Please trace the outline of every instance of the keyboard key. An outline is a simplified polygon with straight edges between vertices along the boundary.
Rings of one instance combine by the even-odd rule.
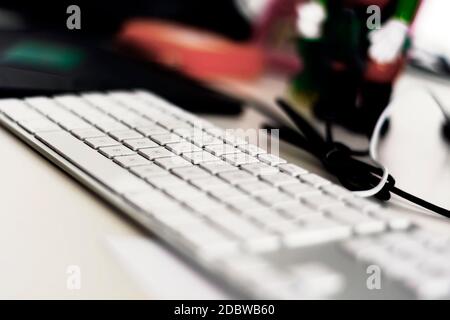
[[[319,194],[317,195],[312,195],[304,196],[301,198],[307,205],[316,210],[322,210],[327,208],[336,207],[341,207],[345,205],[340,201],[327,195],[323,194]]]
[[[139,177],[145,179],[149,177],[165,175],[169,175],[169,172],[160,167],[154,164],[148,164],[148,165],[133,167],[132,166],[131,171]]]
[[[302,223],[301,228],[283,234],[283,243],[289,247],[295,247],[315,244],[320,243],[347,238],[351,235],[351,228],[320,216],[313,216],[311,215],[302,217]]]
[[[180,136],[173,133],[169,133],[167,134],[158,134],[150,136],[151,139],[161,145],[166,145],[166,144],[179,142],[183,140]]]
[[[327,185],[321,188],[326,193],[336,198],[341,200],[347,198],[353,197],[352,193],[348,190],[342,187],[335,185]]]
[[[190,139],[192,143],[202,148],[206,146],[213,145],[222,145],[223,141],[211,135],[207,134],[203,131],[202,134],[194,134],[194,136]]]
[[[103,137],[97,137],[89,138],[85,139],[86,144],[87,144],[93,148],[98,149],[102,147],[117,146],[121,144],[117,141],[109,137],[105,136]]]
[[[209,174],[204,170],[197,166],[194,166],[190,165],[189,167],[179,168],[173,169],[172,172],[184,180],[189,180],[201,178],[205,178],[210,177],[210,174]]]
[[[233,146],[229,144],[222,143],[222,144],[213,145],[209,145],[205,146],[205,150],[217,156],[219,156],[231,154],[239,152],[239,150]]]
[[[114,158],[114,161],[120,165],[126,168],[129,168],[137,166],[149,165],[152,163],[151,162],[139,155],[135,154],[134,155],[118,156]]]
[[[218,178],[213,176],[213,177],[193,179],[189,182],[198,188],[202,190],[207,191],[218,188],[224,188],[229,186],[229,184]]]
[[[339,208],[331,208],[326,211],[330,217],[338,221],[348,225],[352,226],[355,232],[362,235],[384,231],[386,227],[385,221],[381,220],[375,219],[367,215],[360,212],[347,207],[341,207]]]
[[[169,170],[174,168],[189,167],[193,165],[188,161],[179,156],[171,156],[173,157],[156,158],[154,162],[162,167],[167,170]]]
[[[250,181],[256,181],[257,179],[256,177],[244,171],[240,170],[236,171],[232,171],[219,173],[218,176],[231,184],[235,185],[243,182]]]
[[[155,148],[149,148],[141,149],[139,150],[139,154],[150,160],[159,159],[157,158],[171,157],[176,155],[163,147],[157,147]]]
[[[275,206],[283,204],[294,204],[299,203],[299,201],[289,196],[288,195],[277,190],[273,191],[272,191],[261,193],[257,195],[257,199],[268,206]]]
[[[281,171],[286,173],[292,176],[296,177],[300,175],[307,174],[308,172],[308,171],[294,164],[284,163],[286,164],[280,164],[278,167]]]
[[[127,139],[138,139],[143,137],[141,134],[133,130],[127,130],[125,131],[114,131],[110,133],[110,136],[119,141],[123,141]]]
[[[250,197],[244,196],[245,197],[233,198],[223,199],[223,201],[236,210],[243,213],[253,211],[257,211],[267,209],[267,206],[265,206],[256,200]]]
[[[43,118],[44,119],[28,120],[19,120],[18,124],[27,131],[33,134],[41,132],[57,131],[61,131],[62,129],[61,127],[47,119]]]
[[[221,161],[207,162],[200,163],[200,167],[201,167],[212,174],[217,174],[221,172],[232,171],[238,170],[238,168],[227,163],[227,162],[220,160]]]
[[[317,195],[321,194],[321,191],[315,188],[308,184],[299,182],[295,183],[283,185],[280,186],[280,189],[290,195],[296,198],[299,198],[308,196],[313,195]]]
[[[239,166],[241,165],[259,162],[258,158],[253,157],[248,154],[242,153],[233,153],[231,154],[226,154],[222,156],[222,159],[227,162],[235,166]]]
[[[148,190],[149,186],[143,181],[138,178],[98,153],[93,151],[85,144],[68,133],[62,131],[58,132],[38,133],[37,138],[45,143],[59,153],[64,155],[67,159],[76,164],[83,170],[111,189],[118,193],[122,194],[139,190]]]
[[[281,164],[286,163],[286,161],[274,155],[270,154],[260,154],[257,156],[260,161],[261,161],[272,166],[275,166]]]
[[[277,189],[266,183],[261,181],[255,180],[253,181],[248,181],[238,182],[237,187],[247,193],[252,195],[256,195],[272,190],[272,191],[276,191]]]
[[[301,181],[302,181],[311,185],[316,188],[319,188],[330,185],[331,183],[330,181],[319,176],[315,174],[311,173],[307,174],[305,174],[300,176]]]
[[[242,191],[239,190],[234,187],[230,186],[226,187],[218,187],[208,191],[209,194],[215,198],[219,200],[233,198],[241,197],[243,196]]]
[[[244,170],[254,175],[261,175],[274,174],[279,172],[280,171],[276,168],[261,162],[257,162],[249,164],[244,164],[240,167]]]
[[[100,137],[104,137],[105,135],[104,133],[92,127],[88,129],[78,129],[72,130],[72,134],[78,138],[82,140],[84,140],[88,138]]]
[[[135,151],[137,151],[141,149],[148,148],[158,147],[159,145],[147,138],[142,138],[138,139],[130,139],[124,140],[124,144],[131,149]]]
[[[104,155],[109,158],[113,158],[118,156],[131,155],[135,155],[135,153],[130,149],[122,145],[121,145],[116,146],[104,147],[99,148],[100,153]]]
[[[350,206],[359,210],[367,212],[377,210],[381,208],[382,207],[378,204],[372,201],[363,198],[355,197],[350,197],[345,199],[345,202]]]
[[[152,124],[154,125],[148,125],[144,127],[137,127],[136,130],[140,133],[147,137],[148,137],[159,134],[168,134],[169,132],[169,131],[156,124]]]
[[[244,144],[242,145],[238,145],[237,148],[238,149],[245,153],[246,153],[252,156],[257,156],[257,155],[266,153],[266,151],[264,149],[260,148],[255,145],[249,144]]]
[[[261,178],[264,182],[265,181],[270,184],[277,187],[284,185],[291,184],[298,184],[299,181],[295,178],[291,176],[281,172],[276,173],[267,175],[262,175]]]
[[[146,177],[146,181],[147,181],[154,186],[159,189],[173,188],[185,185],[186,183],[182,180],[172,175],[157,175],[153,176],[150,176]]]
[[[189,152],[183,153],[183,157],[188,160],[195,164],[204,163],[202,162],[216,161],[220,160],[219,158],[205,151],[201,151],[197,152]]]
[[[129,129],[130,128],[121,123],[117,121],[107,121],[109,122],[105,122],[95,123],[93,122],[97,128],[106,133],[110,133],[114,131],[125,131]]]
[[[178,155],[180,155],[184,153],[188,153],[197,151],[201,151],[202,149],[195,145],[189,142],[185,141],[181,142],[175,143],[170,143],[166,145],[166,149],[167,148],[173,152]]]

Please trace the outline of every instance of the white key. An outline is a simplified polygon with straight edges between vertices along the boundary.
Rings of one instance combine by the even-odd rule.
[[[331,182],[330,181],[319,176],[315,174],[311,173],[307,174],[305,174],[300,176],[300,179],[304,182],[309,184],[315,187],[316,188],[320,188],[331,184]]]
[[[203,178],[210,177],[210,176],[206,171],[202,169],[197,166],[194,166],[190,165],[189,167],[177,168],[172,170],[173,173],[178,176],[184,180],[190,180],[199,178]]]
[[[131,169],[132,172],[138,176],[144,179],[148,178],[149,177],[156,176],[169,175],[169,172],[154,164],[148,164],[148,165],[133,167]]]
[[[45,119],[45,117],[36,111],[20,100],[16,99],[2,99],[0,102],[0,111],[6,115],[11,119],[15,121],[33,119]]]
[[[150,136],[150,138],[156,142],[161,145],[165,145],[170,143],[174,143],[179,142],[184,140],[180,137],[180,136],[173,133],[168,133],[170,134],[159,134]]]
[[[312,209],[301,203],[281,203],[277,205],[276,204],[276,208],[285,216],[295,219],[299,217],[301,217],[305,215],[322,215],[322,213],[316,210]]]
[[[254,181],[245,181],[237,184],[237,187],[247,193],[253,195],[257,195],[266,192],[272,191],[276,191],[277,189],[266,183],[261,181],[256,180]]]
[[[173,157],[169,157],[159,158],[155,159],[154,162],[162,167],[167,170],[169,170],[174,168],[189,167],[193,165],[188,161],[179,156],[171,156]]]
[[[163,147],[157,147],[155,148],[149,148],[141,149],[139,150],[139,154],[150,160],[152,160],[165,157],[171,157],[176,155]]]
[[[189,129],[193,127],[188,123],[181,120],[171,120],[169,121],[160,121],[159,123],[165,128],[172,131],[176,129],[180,129],[184,128]]]
[[[328,219],[318,216],[307,216],[310,218],[305,219],[306,216],[302,218],[303,224],[300,229],[287,233],[283,237],[283,243],[290,247],[294,247],[314,244],[346,238],[351,235],[351,228],[347,226],[339,224]]]
[[[172,175],[160,175],[156,176],[152,176],[146,177],[146,181],[147,181],[154,186],[159,189],[173,188],[183,186],[187,183],[184,181]]]
[[[121,145],[116,146],[104,147],[99,148],[100,153],[104,155],[109,158],[113,158],[117,156],[131,155],[135,155],[135,152],[134,152],[128,148],[122,145]]]
[[[93,122],[97,128],[104,132],[109,133],[115,131],[124,131],[129,130],[129,127],[126,126],[117,121],[108,121],[110,122],[105,122],[97,123]]]
[[[369,215],[377,219],[383,220],[384,221],[388,224],[391,229],[396,230],[405,230],[409,228],[412,224],[411,220],[407,218],[397,214],[386,212],[382,210],[374,210],[376,211],[371,212],[370,210]]]
[[[205,150],[217,156],[223,156],[221,155],[231,154],[239,152],[239,150],[233,146],[229,144],[221,143],[223,144],[211,145],[205,146]]]
[[[209,210],[213,211],[215,207],[221,207],[223,206],[219,202],[212,198],[206,195],[203,195],[205,196],[201,198],[197,197],[190,197],[184,201],[185,204],[192,209],[192,210],[201,212],[205,210]]]
[[[97,137],[89,138],[85,139],[86,144],[87,144],[93,148],[97,149],[101,147],[116,146],[120,145],[121,144],[117,141],[109,137],[105,136],[101,137]]]
[[[267,164],[274,166],[281,164],[286,163],[286,161],[274,155],[270,154],[260,154],[257,156],[259,160]]]
[[[135,151],[137,151],[141,149],[148,148],[158,147],[159,145],[147,138],[142,138],[138,139],[134,139],[124,140],[124,144],[131,149]]]
[[[44,119],[26,120],[19,120],[18,124],[22,127],[29,132],[33,134],[41,132],[58,131],[62,131],[61,127],[47,119],[43,118]]]
[[[170,143],[166,145],[166,149],[167,148],[178,155],[180,155],[184,153],[194,152],[197,151],[201,151],[201,148],[189,142],[185,141],[181,142],[175,143]]]
[[[78,138],[82,140],[84,140],[88,138],[100,137],[104,137],[105,135],[104,133],[93,127],[92,127],[88,129],[78,129],[72,130],[72,134]]]
[[[236,210],[243,213],[253,211],[255,211],[267,209],[267,206],[265,206],[256,200],[250,197],[243,195],[245,196],[232,198],[224,199],[223,200],[223,201]]]
[[[352,209],[347,207],[342,207],[337,209],[333,208],[326,210],[329,215],[334,219],[348,225],[352,226],[355,232],[359,234],[367,234],[384,231],[386,227],[385,221],[375,219],[365,214]]]
[[[244,139],[233,134],[229,134],[225,133],[225,135],[223,138],[224,141],[235,146],[244,145],[249,144],[247,143],[249,142]]]
[[[226,154],[222,156],[222,159],[231,164],[235,166],[259,162],[260,161],[256,158],[244,153],[241,152],[239,153]]]
[[[208,193],[212,196],[219,200],[233,198],[240,197],[244,196],[243,195],[242,191],[239,190],[234,187],[230,186],[229,187],[215,188],[209,191]]]
[[[346,198],[345,201],[350,206],[362,211],[369,212],[367,211],[372,211],[380,209],[381,207],[380,205],[372,201],[362,198],[356,197],[352,197],[350,198]]]
[[[225,161],[219,160],[220,161],[208,162],[200,163],[200,167],[201,167],[206,170],[212,174],[217,174],[221,172],[232,171],[238,170],[238,168],[227,163]]]
[[[57,152],[64,155],[64,157],[75,164],[83,170],[111,189],[121,194],[138,190],[147,190],[150,188],[146,183],[98,153],[92,151],[92,149],[82,142],[66,132],[62,131],[58,132],[38,133],[37,138],[45,143]]]
[[[139,155],[135,154],[134,155],[118,156],[114,158],[114,161],[120,165],[126,168],[129,168],[137,166],[149,165],[152,163],[151,162]]]
[[[244,246],[248,249],[256,251],[265,250],[273,250],[279,246],[279,241],[277,236],[268,233],[247,220],[236,215],[230,216],[225,216],[213,215],[208,217],[217,225],[236,237],[244,241]]]
[[[327,185],[323,187],[322,188],[323,191],[328,194],[340,200],[347,198],[353,197],[352,193],[348,190],[344,188],[337,185],[331,184],[333,185]]]
[[[294,284],[290,287],[296,298],[324,299],[340,292],[343,288],[345,284],[345,277],[336,271],[320,262],[308,262],[291,267],[291,271],[294,275]]]
[[[133,130],[128,130],[124,131],[114,131],[110,133],[110,136],[119,141],[123,141],[127,139],[136,139],[143,138],[143,136],[139,133]]]
[[[165,215],[174,215],[178,212],[183,210],[182,207],[171,198],[163,193],[156,190],[151,190],[147,192],[133,193],[125,195],[126,199],[143,210],[154,214],[158,217],[160,217],[164,214]]]
[[[250,181],[257,181],[256,177],[244,171],[240,170],[236,171],[232,171],[219,173],[218,176],[231,184],[235,185],[243,182]]]
[[[266,175],[262,175],[261,178],[262,180],[267,182],[272,185],[277,187],[288,184],[297,184],[299,181],[295,178],[291,176],[281,172],[278,173]]]
[[[166,134],[170,132],[156,124],[152,124],[154,125],[148,125],[144,127],[137,127],[136,130],[140,133],[147,137],[148,137],[159,134]]]
[[[263,203],[269,206],[275,206],[283,204],[294,204],[299,203],[299,201],[291,197],[286,194],[276,190],[277,191],[273,191],[261,193],[257,195],[257,199],[261,201]]]
[[[304,196],[306,197],[312,195],[316,195],[321,194],[320,190],[313,187],[308,184],[299,182],[298,180],[298,183],[283,185],[280,186],[280,189],[285,192],[294,197],[299,198]]]
[[[254,162],[256,163],[246,164],[242,165],[241,168],[246,171],[254,175],[261,175],[274,174],[279,172],[280,171],[276,168],[261,162]]]
[[[204,132],[201,134],[194,134],[194,136],[190,139],[192,143],[202,148],[209,145],[219,145],[224,144],[222,140],[215,137]],[[193,132],[196,133],[198,132]]]
[[[194,185],[198,188],[202,190],[207,191],[217,188],[223,187],[227,187],[230,185],[228,184],[222,180],[214,176],[211,177],[205,178],[199,178],[193,179],[189,182]]]
[[[336,199],[324,194],[320,194],[318,195],[310,195],[302,197],[302,199],[307,205],[316,210],[322,210],[327,208],[336,207],[343,207],[344,203]]]
[[[238,145],[237,148],[243,152],[248,154],[252,156],[257,156],[257,155],[266,153],[266,151],[264,149],[260,148],[255,145],[251,144],[245,144],[241,145]]]
[[[281,171],[286,173],[290,175],[295,177],[308,173],[308,171],[294,164],[286,163],[284,164],[280,164],[278,167]]]
[[[201,151],[197,152],[188,152],[183,154],[184,158],[190,161],[194,164],[198,164],[203,162],[216,161],[220,160],[219,158],[205,151]]]

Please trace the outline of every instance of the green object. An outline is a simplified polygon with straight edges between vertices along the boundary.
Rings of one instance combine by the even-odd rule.
[[[84,59],[84,53],[83,51],[66,46],[56,45],[51,43],[31,41],[24,41],[26,42],[21,42],[11,47],[4,52],[2,59],[5,62],[23,65],[41,67],[45,67],[59,71],[69,71],[77,67]]]
[[[414,18],[421,0],[398,0],[396,11],[394,16],[399,19],[407,23],[407,24],[411,24]]]

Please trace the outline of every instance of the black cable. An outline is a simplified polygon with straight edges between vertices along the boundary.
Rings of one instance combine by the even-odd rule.
[[[363,154],[367,155],[366,151],[356,151],[351,149],[341,142],[335,142],[333,139],[331,122],[327,122],[326,134],[325,138],[313,127],[285,101],[277,98],[276,102],[291,119],[297,127],[298,131],[285,127],[280,130],[280,138],[303,149],[311,154],[321,161],[326,170],[335,175],[343,186],[352,191],[368,190],[373,188],[378,185],[383,174],[383,170],[354,157]],[[394,178],[389,174],[387,181],[383,187],[375,196],[378,200],[386,201],[391,198],[391,192],[417,205],[444,216],[450,219],[450,211],[426,201],[396,187]]]

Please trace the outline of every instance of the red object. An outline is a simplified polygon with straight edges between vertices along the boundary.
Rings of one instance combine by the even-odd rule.
[[[215,34],[168,22],[146,19],[135,19],[126,23],[119,34],[119,41],[141,52],[145,55],[164,64],[178,69],[192,76],[203,79],[211,79],[227,77],[248,78],[253,78],[261,74],[264,64],[264,54],[258,46],[234,42]]]

